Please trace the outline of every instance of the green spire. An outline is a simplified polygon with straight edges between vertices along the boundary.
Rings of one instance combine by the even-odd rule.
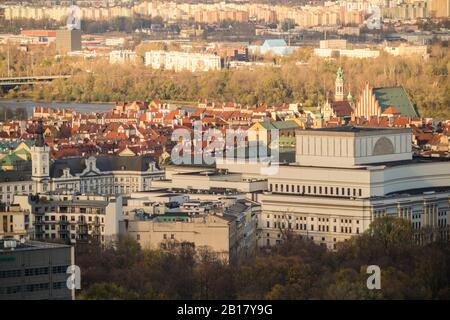
[[[338,80],[343,81],[344,79],[344,73],[342,68],[340,67],[339,67],[336,73],[336,80]]]
[[[315,118],[319,120],[323,119],[323,117],[321,111],[321,107],[318,105],[316,109],[316,111]]]
[[[353,100],[353,98],[350,92],[349,92],[347,97],[347,101],[352,102]]]

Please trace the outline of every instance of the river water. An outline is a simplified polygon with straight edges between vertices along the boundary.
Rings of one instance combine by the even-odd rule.
[[[22,108],[26,108],[28,116],[32,115],[34,107],[39,106],[58,108],[73,109],[81,113],[100,112],[106,112],[110,110],[114,107],[115,103],[86,103],[64,102],[37,102],[29,100],[0,100],[0,109],[3,107],[7,107],[11,109]]]

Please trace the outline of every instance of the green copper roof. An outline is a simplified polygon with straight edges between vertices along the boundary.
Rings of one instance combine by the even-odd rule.
[[[374,88],[373,93],[380,106],[382,111],[384,111],[390,106],[391,106],[401,113],[402,116],[407,117],[418,117],[418,113],[414,105],[411,101],[406,91],[403,87],[388,87],[386,88]]]
[[[319,120],[322,119],[323,119],[323,117],[321,111],[321,107],[319,106],[317,106],[316,111],[315,118]]]
[[[273,122],[267,121],[261,122],[261,124],[264,128],[268,130],[271,129],[280,129],[278,130],[285,129],[295,129],[300,127],[297,122],[296,122],[292,120],[288,120],[286,121],[277,121]]]
[[[30,155],[30,151],[29,153],[28,151],[24,149],[20,149],[16,151],[15,150],[14,154],[23,154]]]
[[[187,222],[189,219],[187,213],[181,212],[171,212],[167,213],[153,216],[152,220],[155,222]]]
[[[23,162],[24,160],[16,155],[15,154],[11,154],[4,157],[0,160],[0,165],[4,166],[7,165],[14,165],[18,162]]]

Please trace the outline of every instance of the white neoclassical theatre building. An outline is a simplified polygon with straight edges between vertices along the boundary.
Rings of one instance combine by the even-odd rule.
[[[333,249],[336,243],[366,230],[373,219],[386,215],[402,217],[411,221],[413,227],[419,231],[425,226],[434,228],[436,236],[448,238],[450,189],[450,159],[422,158],[413,158],[411,140],[412,134],[410,129],[390,129],[346,127],[298,131],[296,135],[296,158],[295,163],[280,166],[276,174],[267,177],[268,191],[258,194],[257,201],[261,203],[261,214],[258,221],[259,235],[259,245],[271,245],[283,240],[283,232],[288,230]],[[238,165],[218,164],[218,168],[234,171],[250,172],[252,169],[243,164]]]

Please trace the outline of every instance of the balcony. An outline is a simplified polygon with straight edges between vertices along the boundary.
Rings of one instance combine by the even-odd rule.
[[[80,227],[78,228],[77,229],[77,233],[80,234],[86,234],[87,236],[88,232],[88,228],[87,227],[83,228],[84,227]]]

